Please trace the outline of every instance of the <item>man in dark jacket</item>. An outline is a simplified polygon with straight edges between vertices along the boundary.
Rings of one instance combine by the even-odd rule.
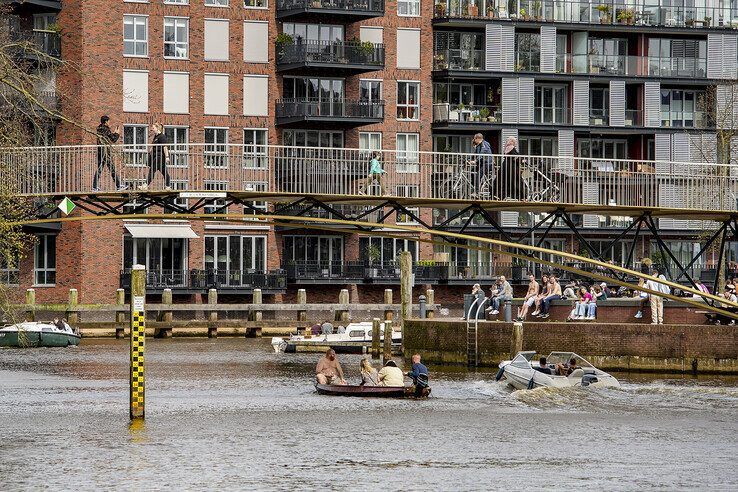
[[[474,135],[472,142],[474,146],[474,154],[479,155],[476,159],[476,179],[473,180],[474,189],[472,191],[473,194],[479,194],[483,183],[486,177],[490,175],[492,170],[492,150],[490,144],[486,141],[481,133],[478,133]]]
[[[97,138],[98,167],[93,179],[93,191],[99,191],[99,178],[101,173],[106,166],[109,169],[112,177],[119,191],[127,189],[128,185],[122,185],[119,178],[116,173],[112,160],[112,151],[111,147],[119,138],[119,126],[114,133],[108,124],[110,119],[107,115],[103,115],[100,119],[100,125],[96,128]]]
[[[413,379],[413,384],[415,387],[415,396],[419,397],[423,395],[423,391],[429,384],[429,372],[427,367],[421,363],[421,356],[415,353],[412,357],[412,370],[405,375]]]

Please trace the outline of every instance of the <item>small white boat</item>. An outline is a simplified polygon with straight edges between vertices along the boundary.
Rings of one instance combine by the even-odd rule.
[[[547,367],[552,374],[547,374],[536,369],[540,367],[539,361],[531,362],[536,353],[532,351],[519,352],[511,361],[504,361],[500,363],[496,379],[501,380],[516,389],[532,389],[538,387],[546,387],[563,388],[581,386],[604,387],[619,387],[620,383],[616,378],[606,372],[596,368],[584,358],[572,352],[551,352],[546,359]],[[556,375],[556,364],[564,365],[567,369],[568,375]],[[569,363],[572,358],[576,361],[575,370],[568,371]]]
[[[57,324],[50,322],[24,322],[4,327],[0,329],[0,347],[64,347],[72,345],[79,345],[80,341],[80,334],[64,321],[62,321]]]
[[[314,335],[307,334],[303,335],[292,335],[288,337],[273,337],[271,343],[275,353],[286,352],[284,353],[321,351],[329,347],[333,348],[337,353],[361,353],[365,351],[365,347],[370,347],[372,340],[372,322],[356,322],[347,325],[344,333],[337,333]],[[402,331],[393,331],[392,336],[392,346],[399,346],[402,341]],[[380,339],[383,344],[384,336],[384,323],[380,323]]]

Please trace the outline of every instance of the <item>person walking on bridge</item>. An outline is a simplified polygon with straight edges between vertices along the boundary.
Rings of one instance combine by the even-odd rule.
[[[159,123],[152,124],[152,130],[154,134],[151,151],[149,154],[149,171],[146,185],[140,188],[147,189],[154,180],[157,172],[161,172],[164,179],[165,189],[170,191],[171,187],[171,180],[167,168],[170,161],[170,152],[167,144],[167,140],[163,130],[163,126]]]
[[[381,193],[384,196],[388,195],[386,189],[382,181],[383,176],[386,172],[382,167],[380,161],[381,156],[380,152],[373,152],[370,162],[370,169],[365,183],[359,190],[359,195],[365,195],[369,187],[375,182],[379,185]]]
[[[522,200],[524,187],[521,176],[521,159],[517,150],[518,144],[517,138],[511,136],[506,139],[504,150],[505,157],[498,171],[496,182],[499,199]]]
[[[476,176],[471,179],[473,188],[472,192],[472,196],[480,195],[482,186],[492,172],[492,150],[490,144],[486,141],[481,133],[476,133],[473,137],[472,141],[474,154],[478,156],[473,160],[469,164],[476,165],[476,169],[471,172],[476,171]]]
[[[99,179],[103,169],[107,167],[110,170],[111,176],[115,183],[118,191],[126,190],[128,186],[122,184],[115,171],[115,168],[112,162],[112,144],[118,141],[120,128],[116,126],[116,132],[112,131],[109,125],[110,116],[104,115],[100,117],[100,125],[96,128],[97,138],[97,156],[98,166],[93,178],[92,191],[99,191]]]

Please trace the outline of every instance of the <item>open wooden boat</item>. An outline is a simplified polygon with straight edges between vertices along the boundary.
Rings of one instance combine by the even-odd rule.
[[[376,397],[395,398],[415,398],[415,386],[397,387],[378,386],[356,385],[332,385],[314,384],[318,393],[323,395],[344,396]],[[428,397],[431,391],[430,387],[424,388],[420,397]]]

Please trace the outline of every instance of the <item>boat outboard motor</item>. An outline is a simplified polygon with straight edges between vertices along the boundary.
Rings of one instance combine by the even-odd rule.
[[[583,386],[589,386],[590,384],[598,382],[598,378],[595,375],[591,374],[586,374],[582,377],[581,384]]]
[[[504,367],[500,367],[496,375],[495,380],[498,381],[503,377],[504,373]]]

